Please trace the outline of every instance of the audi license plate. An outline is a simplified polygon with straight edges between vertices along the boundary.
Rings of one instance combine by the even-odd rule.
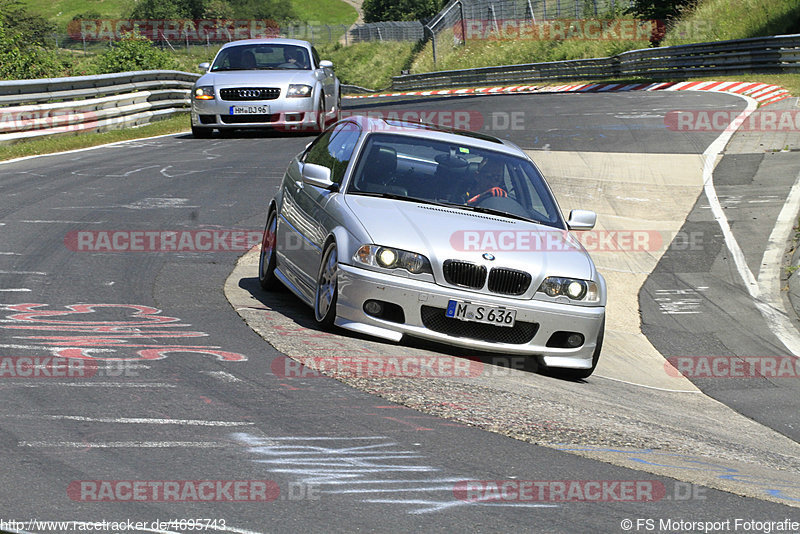
[[[464,321],[482,323],[508,327],[514,327],[516,315],[516,310],[493,306],[475,304],[453,300],[449,300],[446,316]]]
[[[230,106],[229,113],[231,115],[263,114],[269,114],[269,106],[265,105],[241,105],[237,106]]]

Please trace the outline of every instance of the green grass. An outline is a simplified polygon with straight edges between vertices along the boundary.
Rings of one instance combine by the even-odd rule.
[[[391,83],[391,76],[401,75],[401,70],[408,68],[412,57],[414,43],[406,42],[385,42],[355,43],[349,46],[329,45],[319,47],[319,52],[322,58],[331,60],[334,64],[335,71],[342,83],[351,84],[373,89],[387,88]]]
[[[64,31],[68,22],[72,20],[75,15],[91,12],[97,13],[103,18],[122,18],[130,0],[21,0],[21,4],[31,12],[42,16],[56,24],[60,31]]]
[[[0,160],[6,160],[20,157],[45,154],[95,146],[110,143],[127,140],[188,131],[190,123],[189,112],[178,114],[169,118],[139,127],[116,130],[100,133],[89,133],[77,135],[65,135],[27,141],[23,141],[10,145],[0,145]]]
[[[800,32],[800,3],[796,0],[701,0],[693,11],[683,16],[680,22],[670,28],[662,44],[664,46],[699,42],[703,42],[795,33]]]
[[[351,25],[356,21],[358,14],[354,7],[340,0],[289,0],[298,19],[309,24],[336,24]]]

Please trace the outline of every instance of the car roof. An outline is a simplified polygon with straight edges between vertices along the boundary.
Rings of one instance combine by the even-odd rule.
[[[311,44],[307,41],[284,38],[262,38],[258,39],[246,39],[228,42],[224,44],[221,48],[222,49],[235,46],[249,44],[268,44],[300,46],[311,49]]]
[[[527,158],[526,154],[515,144],[484,133],[447,128],[422,122],[407,121],[387,118],[379,118],[360,115],[355,115],[343,120],[357,123],[365,133],[388,133],[404,135],[411,137],[421,137],[438,140],[443,142],[468,144],[477,148],[482,148],[506,153]]]

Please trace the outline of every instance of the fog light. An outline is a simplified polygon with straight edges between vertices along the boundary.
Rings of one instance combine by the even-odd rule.
[[[582,335],[577,333],[573,333],[567,337],[566,344],[568,348],[575,348],[581,346],[583,343],[584,339]]]
[[[375,316],[380,316],[383,311],[383,305],[379,302],[374,300],[370,300],[364,303],[364,308],[365,312],[370,315]]]

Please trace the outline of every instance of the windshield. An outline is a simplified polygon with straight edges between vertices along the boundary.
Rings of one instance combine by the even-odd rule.
[[[525,159],[475,147],[395,134],[377,133],[370,135],[360,155],[347,190],[349,194],[375,195],[404,200],[442,204],[463,209],[497,214],[562,228],[564,224],[555,201],[544,180],[533,165]]]
[[[215,72],[233,70],[268,70],[275,69],[311,70],[308,50],[300,46],[284,44],[248,44],[229,47],[221,50],[215,59],[210,71]]]

